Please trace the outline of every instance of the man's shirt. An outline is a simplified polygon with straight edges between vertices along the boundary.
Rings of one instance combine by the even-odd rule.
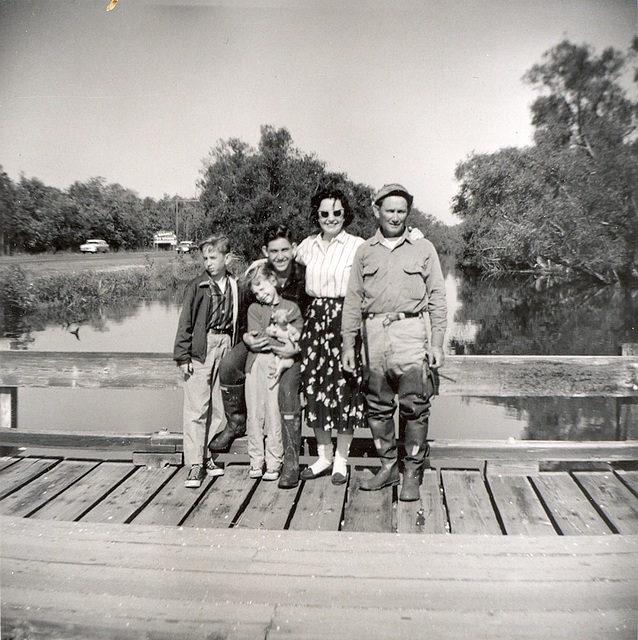
[[[411,239],[407,229],[392,250],[385,245],[382,232],[378,229],[374,236],[359,247],[355,255],[344,303],[342,321],[342,334],[345,346],[352,346],[361,325],[362,315],[374,313],[429,313],[432,333],[432,345],[442,346],[447,325],[447,307],[443,277],[437,252],[431,242],[424,238]]]

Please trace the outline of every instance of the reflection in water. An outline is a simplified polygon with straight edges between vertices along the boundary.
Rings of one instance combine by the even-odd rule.
[[[596,289],[542,282],[526,279],[479,280],[465,277],[444,266],[449,310],[448,348],[451,354],[501,354],[616,355],[622,342],[638,342],[636,320],[637,292],[615,287]],[[505,439],[509,437],[537,440],[605,440],[637,438],[636,427],[629,433],[622,433],[616,423],[616,400],[601,398],[580,399],[564,398],[458,398],[438,397],[433,404],[430,435],[434,438],[472,438]],[[69,319],[62,313],[13,317],[3,308],[1,349],[32,349],[54,351],[126,351],[171,352],[179,311],[179,300],[168,291],[164,300],[150,301],[131,299],[83,317]],[[93,430],[112,431],[115,423],[124,431],[130,431],[133,423],[146,432],[162,429],[179,430],[181,394],[169,393],[167,404],[148,398],[141,392],[124,393],[113,390],[24,389],[21,393],[20,424],[22,428],[62,430]],[[94,417],[88,427],[82,416],[87,405],[92,407]],[[159,413],[143,407],[164,406]],[[134,421],[124,419],[122,415],[136,416]],[[123,404],[121,398],[136,398]],[[122,414],[113,414],[115,405]]]

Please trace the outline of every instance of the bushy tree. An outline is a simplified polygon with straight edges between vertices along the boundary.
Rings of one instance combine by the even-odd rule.
[[[464,262],[485,271],[553,265],[559,265],[578,274],[586,274],[606,283],[627,280],[636,275],[636,249],[638,241],[638,148],[634,138],[638,121],[638,103],[629,99],[621,85],[621,78],[634,51],[623,53],[608,48],[598,57],[587,45],[578,46],[566,41],[546,52],[542,63],[533,67],[524,79],[543,92],[532,106],[532,123],[535,127],[534,146],[523,149],[504,149],[493,154],[473,155],[457,167],[456,176],[461,184],[453,209],[463,220]]]

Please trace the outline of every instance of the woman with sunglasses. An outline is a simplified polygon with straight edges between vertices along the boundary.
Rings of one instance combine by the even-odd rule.
[[[344,229],[353,219],[346,196],[340,189],[326,188],[318,191],[311,199],[311,221],[319,227],[320,232],[305,239],[297,248],[296,261],[305,266],[306,292],[312,299],[306,313],[301,342],[302,361],[301,365],[302,387],[306,403],[306,423],[314,429],[318,450],[318,459],[301,473],[301,479],[308,480],[327,474],[332,469],[332,484],[345,484],[347,477],[347,460],[354,427],[366,427],[360,376],[344,373],[340,360],[342,306],[356,249],[364,242],[362,238],[348,234]],[[333,453],[332,429],[337,431],[337,451]]]

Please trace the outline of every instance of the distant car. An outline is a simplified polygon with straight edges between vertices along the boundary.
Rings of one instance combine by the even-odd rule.
[[[197,250],[197,246],[191,241],[182,241],[177,244],[175,249],[179,253],[185,254],[186,253],[190,253]]]
[[[90,239],[80,246],[80,251],[83,253],[92,253],[109,252],[109,246],[104,240],[98,239]]]

